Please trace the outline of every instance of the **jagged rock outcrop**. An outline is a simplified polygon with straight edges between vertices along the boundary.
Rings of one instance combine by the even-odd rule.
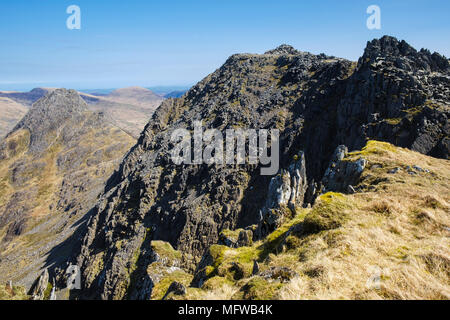
[[[169,99],[162,103],[117,172],[113,175],[95,208],[79,254],[75,259],[82,271],[84,291],[94,298],[123,299],[133,282],[130,278],[129,266],[133,265],[137,254],[150,251],[150,240],[160,240],[168,242],[181,253],[181,267],[188,271],[199,270],[205,249],[218,242],[220,233],[225,230],[245,229],[266,220],[269,230],[277,225],[279,214],[273,220],[270,215],[274,207],[286,205],[285,213],[292,211],[292,207],[304,205],[304,198],[312,202],[318,191],[318,182],[322,179],[337,146],[344,144],[351,150],[361,147],[368,138],[384,140],[442,158],[448,156],[449,116],[448,97],[449,73],[448,60],[440,55],[415,50],[390,36],[369,43],[362,58],[356,63],[338,58],[301,52],[286,46],[282,46],[263,55],[239,54],[231,56],[223,66],[200,82],[179,99]],[[280,129],[280,168],[284,170],[275,178],[260,175],[258,165],[175,165],[170,159],[171,133],[180,128],[192,130],[196,120],[202,120],[205,128],[216,128],[222,132],[233,128]],[[154,261],[143,253],[135,270],[143,276],[148,275],[147,269]],[[292,159],[302,149],[301,160],[291,167]],[[97,271],[89,267],[94,264],[102,265]],[[338,171],[347,172],[347,168],[343,167]],[[342,187],[328,175],[328,179]]]
[[[334,153],[329,166],[324,175],[322,182],[323,188],[322,192],[325,193],[330,191],[347,193],[345,192],[354,192],[353,185],[357,184],[359,179],[367,164],[367,160],[361,157],[355,161],[344,160],[348,151],[346,146],[341,145],[337,147]]]
[[[438,157],[449,158],[448,139],[450,131],[449,117],[450,87],[450,67],[448,59],[436,53],[431,54],[428,50],[423,49],[418,52],[404,41],[399,41],[392,37],[386,36],[380,39],[376,39],[368,43],[363,56],[359,59],[356,72],[349,79],[346,85],[345,94],[337,106],[338,141],[353,150],[363,147],[367,139],[379,139],[426,154]]]
[[[30,294],[33,300],[44,300],[46,291],[48,287],[49,283],[49,274],[47,269],[45,269],[42,273],[37,279],[30,291]]]
[[[229,230],[225,230],[220,233],[218,243],[232,248],[235,248],[252,245],[253,240],[257,226],[255,225],[245,229],[238,229],[233,231]]]
[[[294,160],[290,165],[287,170],[281,170],[281,173],[271,179],[268,190],[266,203],[264,207],[261,211],[261,218],[260,227],[263,236],[274,230],[282,224],[287,215],[292,215],[295,211],[297,207],[303,206],[304,200],[308,185],[307,178],[304,152],[299,152],[299,154],[294,156]]]

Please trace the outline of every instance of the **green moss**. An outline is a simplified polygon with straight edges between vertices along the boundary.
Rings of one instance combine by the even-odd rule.
[[[389,124],[394,126],[399,124],[401,122],[402,118],[386,118],[388,119],[384,119],[384,123],[385,122]]]
[[[351,206],[350,200],[344,195],[336,193],[328,193],[319,197],[319,201],[305,218],[303,224],[303,228],[306,233],[317,233],[322,231],[336,229],[342,226],[348,219],[347,211]]]
[[[213,266],[207,266],[205,269],[205,276],[209,278],[210,277],[214,275],[216,270]]]
[[[51,293],[53,286],[53,285],[49,282],[45,291],[44,290],[44,295],[43,300],[49,300],[50,298]]]
[[[424,107],[427,107],[431,109],[438,109],[439,107],[439,103],[438,105],[435,101],[429,100],[428,100],[424,103]]]
[[[180,260],[181,258],[181,253],[173,248],[170,243],[162,241],[153,241],[152,240],[151,245],[152,250],[162,257],[170,260],[171,261]]]
[[[424,108],[423,106],[417,106],[419,107],[415,107],[407,109],[402,110],[407,116],[409,119],[414,118],[414,117],[422,112]]]
[[[239,237],[239,233],[244,229],[239,229],[232,231],[234,230],[225,229],[220,233],[219,237],[221,237],[229,239],[234,242],[238,242],[237,241]]]
[[[178,282],[182,284],[186,287],[188,287],[192,280],[193,276],[189,274],[182,270],[176,270],[166,274],[160,281],[156,283],[152,290],[152,294],[151,299],[154,300],[161,300],[165,295],[170,285],[174,282]]]
[[[283,242],[286,238],[286,234],[290,229],[290,228],[299,223],[303,222],[309,211],[308,209],[303,209],[298,211],[295,217],[277,229],[268,236],[262,247],[261,260],[266,258],[269,254],[273,252],[277,252]]]
[[[241,247],[235,250],[236,253],[235,260],[240,263],[245,264],[249,263],[253,263],[254,260],[260,258],[261,250],[261,248],[257,247],[258,248],[252,247]]]
[[[369,140],[364,148],[360,151],[352,152],[348,154],[348,157],[362,156],[367,155],[383,155],[389,152],[396,153],[397,153],[397,151],[396,147],[389,143],[373,140]]]
[[[209,253],[211,256],[213,260],[213,265],[214,269],[217,269],[222,263],[224,259],[224,256],[225,252],[228,248],[228,247],[220,245],[212,245],[209,249]]]

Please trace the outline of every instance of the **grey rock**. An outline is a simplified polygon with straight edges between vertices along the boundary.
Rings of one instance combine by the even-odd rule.
[[[104,266],[104,276],[97,281],[88,281],[86,290],[95,297],[108,299],[120,298],[121,283],[127,280],[127,268],[146,237],[145,229],[151,229],[151,239],[168,241],[183,254],[181,265],[187,270],[200,272],[209,258],[204,255],[205,249],[217,243],[221,232],[226,229],[235,230],[256,224],[260,224],[259,236],[276,227],[295,207],[304,205],[308,187],[313,191],[308,194],[308,204],[321,189],[321,183],[309,185],[307,181],[322,181],[324,189],[346,192],[348,185],[356,186],[367,162],[363,157],[354,162],[344,161],[346,146],[352,150],[361,149],[369,139],[381,140],[437,157],[448,157],[449,144],[448,103],[450,99],[449,64],[446,58],[423,50],[417,51],[406,43],[391,37],[384,37],[368,43],[364,53],[356,65],[348,60],[301,52],[283,46],[262,55],[238,54],[231,56],[224,65],[196,85],[179,99],[169,99],[162,103],[108,185],[95,207],[95,213],[90,221],[77,260],[84,271],[90,265],[96,252],[104,252],[108,258]],[[261,177],[257,166],[174,165],[170,160],[171,134],[177,128],[192,129],[194,120],[203,120],[205,127],[224,130],[238,126],[242,128],[280,128],[280,156],[282,172],[276,177]],[[292,163],[292,157],[302,149],[304,162]],[[121,240],[127,243],[126,247],[118,249],[114,244]],[[137,266],[139,272],[147,269],[148,261]],[[203,278],[199,276],[196,283],[201,283]]]
[[[389,170],[388,173],[390,174],[394,174],[398,173],[401,169],[399,167],[395,167],[395,168]]]
[[[349,185],[347,189],[347,193],[349,194],[353,194],[357,192],[356,191],[354,187],[350,185]]]
[[[44,294],[48,286],[49,282],[49,274],[47,269],[45,269],[40,276],[39,276],[34,285],[30,290],[30,294],[33,300],[43,300],[44,298]]]
[[[322,182],[324,187],[323,192],[333,191],[338,192],[348,192],[352,193],[356,192],[353,185],[357,184],[362,173],[367,165],[367,160],[360,158],[355,161],[343,160],[347,153],[347,148],[344,146],[338,146],[323,177]]]
[[[304,152],[301,151],[296,155],[294,160],[289,166],[287,170],[281,170],[281,173],[271,179],[269,186],[266,204],[261,210],[263,219],[261,224],[265,230],[263,233],[271,232],[281,224],[286,213],[286,209],[295,212],[295,207],[303,207],[306,192],[308,187],[306,171],[305,157]]]

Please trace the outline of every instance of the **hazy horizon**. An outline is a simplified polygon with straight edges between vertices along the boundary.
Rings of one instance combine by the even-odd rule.
[[[151,90],[155,93],[160,94],[166,94],[178,91],[186,91],[193,86],[192,85],[184,86],[142,86],[128,85],[121,87],[115,87],[93,88],[78,88],[74,87],[54,86],[50,86],[36,85],[30,84],[17,89],[12,86],[12,89],[5,89],[0,86],[0,92],[28,92],[34,89],[41,88],[58,88],[73,89],[85,93],[107,94],[117,89],[136,87],[140,87]]]

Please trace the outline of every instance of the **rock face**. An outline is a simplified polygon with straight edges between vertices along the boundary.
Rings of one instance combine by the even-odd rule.
[[[84,291],[90,297],[108,299],[121,299],[134,286],[129,267],[135,264],[136,254],[151,251],[149,239],[167,241],[182,254],[181,267],[188,271],[195,270],[206,248],[218,242],[220,233],[224,230],[246,229],[265,220],[269,230],[277,225],[281,214],[271,215],[274,209],[286,206],[284,213],[304,204],[304,198],[313,201],[318,182],[322,179],[337,146],[344,144],[352,150],[363,145],[367,138],[390,141],[396,144],[439,157],[448,157],[449,117],[449,64],[447,58],[423,50],[418,52],[405,43],[390,37],[384,37],[368,44],[363,56],[357,63],[338,58],[301,52],[285,45],[261,55],[239,54],[231,56],[223,66],[188,91],[182,98],[165,100],[155,113],[136,144],[127,155],[118,171],[113,175],[95,208],[79,254],[75,259],[82,271]],[[274,177],[261,176],[258,165],[175,165],[170,157],[172,131],[181,128],[192,130],[196,120],[202,120],[205,128],[215,128],[223,131],[233,128],[280,129],[280,173]],[[143,254],[137,264],[137,272],[144,276],[153,259]],[[94,270],[90,268],[94,263],[103,266]],[[330,171],[326,178],[334,182]],[[354,168],[342,168],[345,172]]]
[[[368,138],[385,140],[399,146],[411,148],[413,150],[436,157],[448,158],[449,132],[450,72],[449,60],[437,53],[431,53],[424,49],[417,51],[404,41],[399,41],[392,37],[386,36],[368,43],[363,56],[359,59],[357,70],[346,85],[345,93],[340,102],[337,109],[338,138],[341,143],[346,145],[352,150],[363,147]]]
[[[286,212],[295,212],[296,207],[301,207],[304,203],[304,198],[308,187],[305,162],[305,157],[303,152],[299,152],[299,154],[295,156],[292,164],[290,164],[287,170],[282,170],[280,174],[272,178],[269,185],[266,204],[261,211],[261,217],[260,228],[262,228],[262,236],[274,230],[280,226],[285,218]]]
[[[44,271],[39,277],[36,281],[33,287],[31,288],[30,293],[33,300],[44,300],[45,293],[47,289],[49,282],[49,274],[47,269],[44,270]]]
[[[355,185],[358,181],[367,164],[367,160],[362,157],[355,161],[342,161],[347,155],[347,147],[341,145],[337,147],[334,153],[329,166],[324,175],[322,182],[323,188],[322,192],[324,193],[330,191],[347,193],[345,192],[354,192],[352,185]]]
[[[95,203],[107,180],[120,163],[125,153],[132,146],[133,138],[110,123],[100,114],[88,110],[87,105],[74,90],[57,89],[51,92],[36,102],[8,136],[0,142],[0,277],[2,281],[11,279],[15,282],[28,288],[40,273],[43,267],[64,262],[71,250],[71,246],[76,245],[78,241],[77,236],[73,236],[66,241],[76,230],[80,232],[85,223],[86,215]],[[18,267],[11,268],[12,264]]]

